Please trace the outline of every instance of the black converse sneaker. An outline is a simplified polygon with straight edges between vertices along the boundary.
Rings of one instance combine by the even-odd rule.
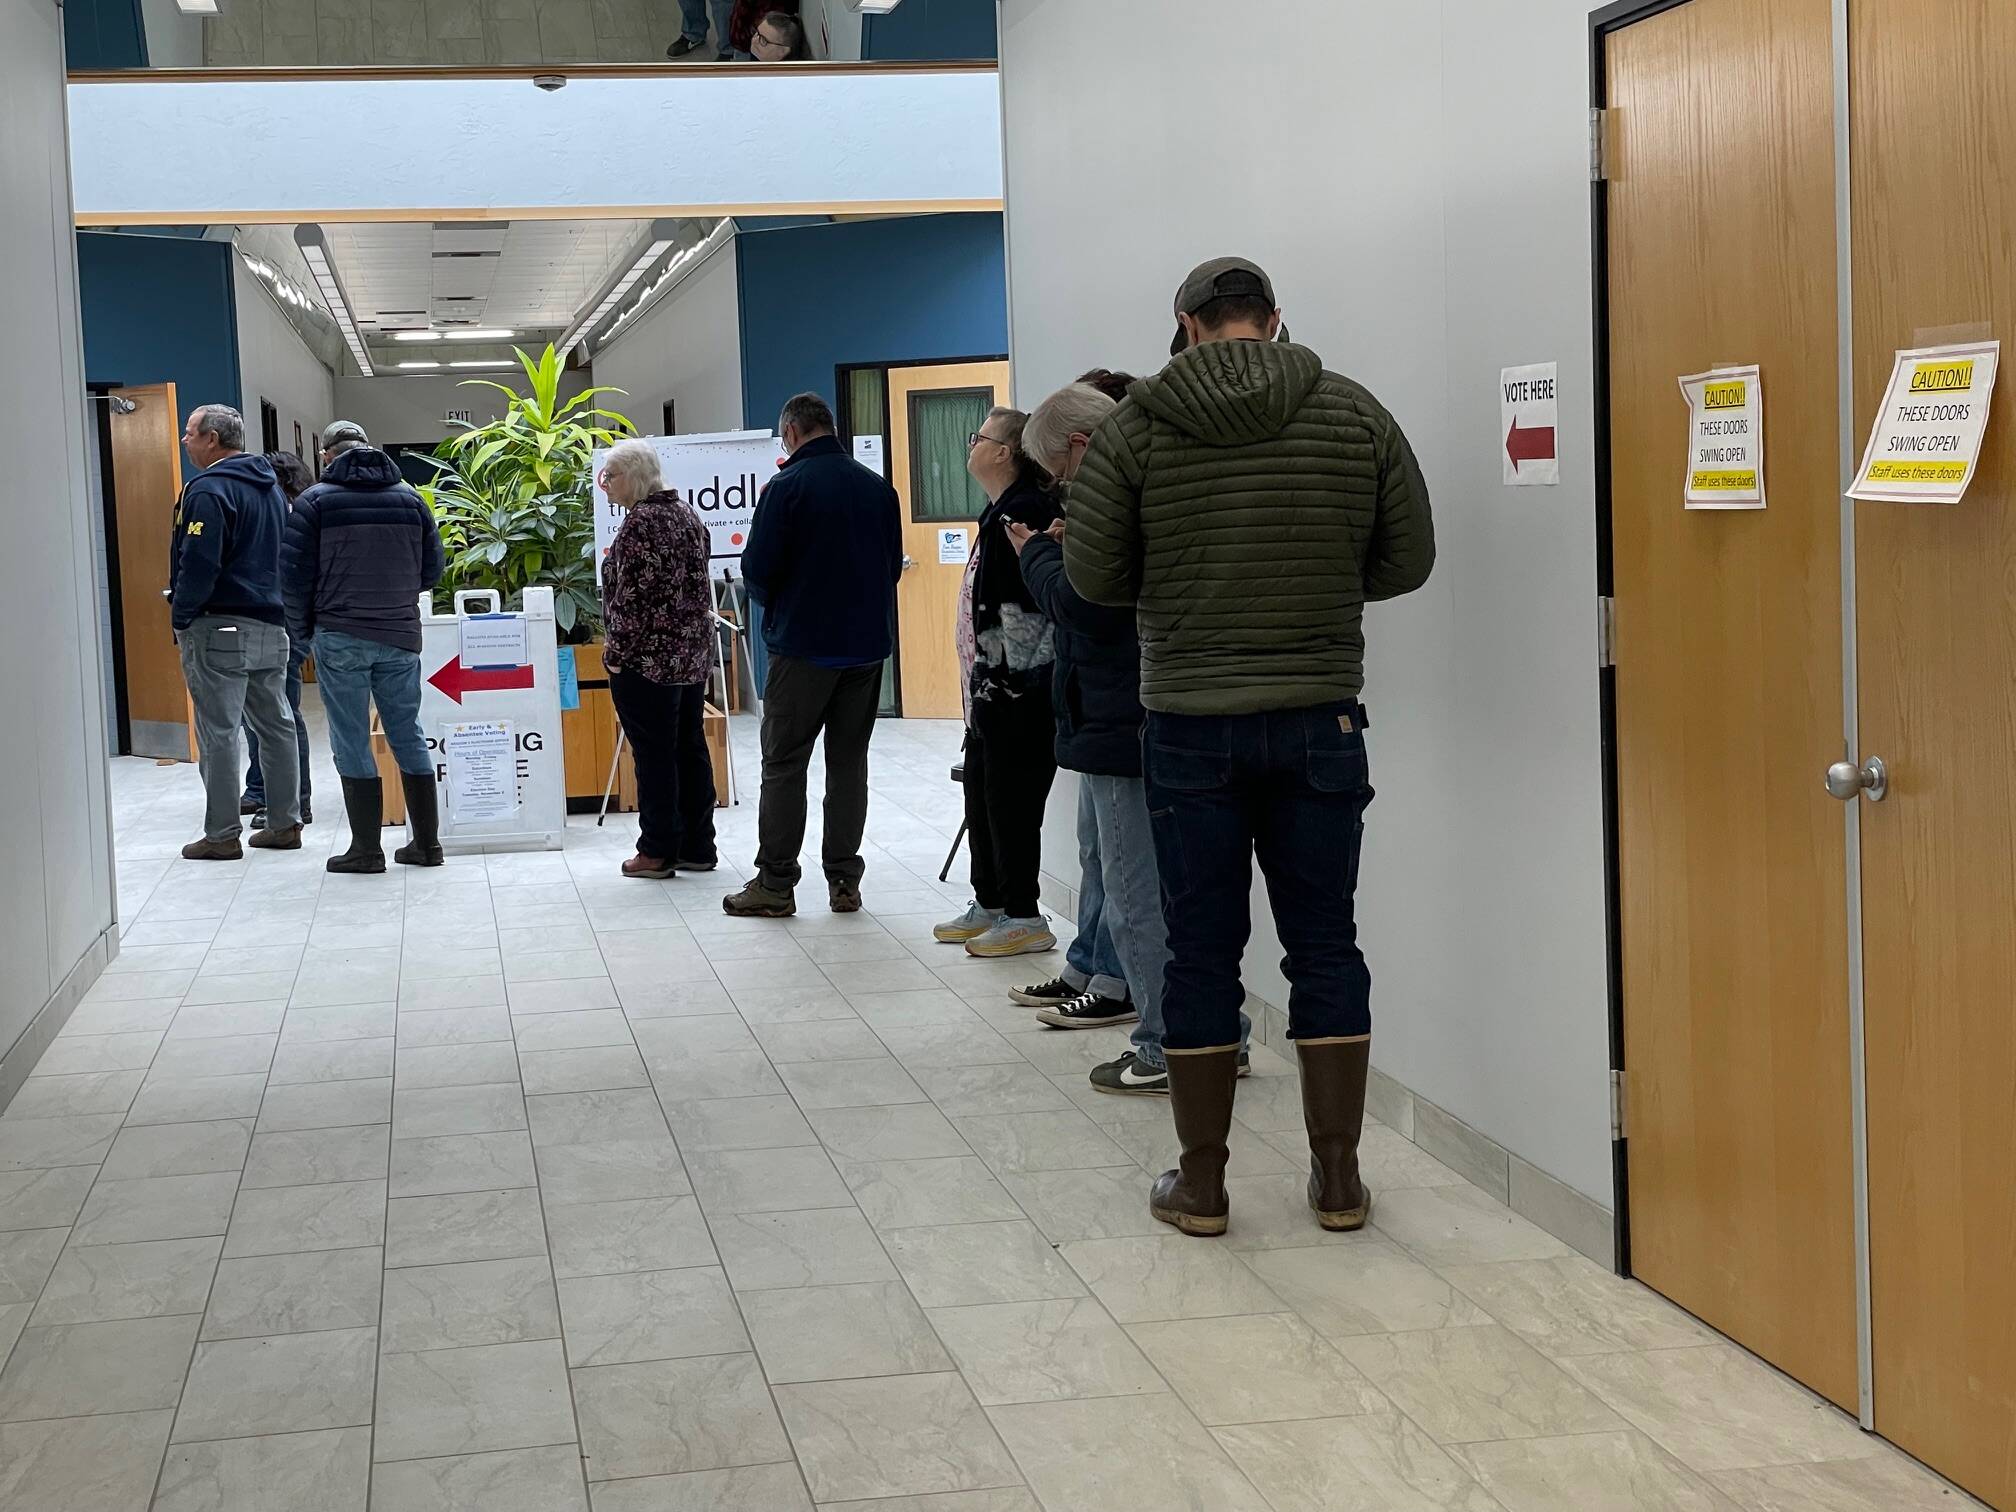
[[[1083,989],[1075,987],[1060,977],[1027,986],[1010,987],[1009,998],[1017,1004],[1030,1007],[1044,1008],[1061,1006],[1080,996]]]
[[[1060,1006],[1040,1009],[1035,1017],[1046,1025],[1063,1029],[1095,1028],[1137,1022],[1140,1014],[1129,1001],[1099,996],[1086,991]]]

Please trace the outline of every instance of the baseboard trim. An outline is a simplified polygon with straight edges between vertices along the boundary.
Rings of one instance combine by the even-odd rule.
[[[56,1036],[61,1032],[79,1003],[118,952],[119,932],[116,921],[101,932],[0,1059],[0,1111],[4,1111]]]

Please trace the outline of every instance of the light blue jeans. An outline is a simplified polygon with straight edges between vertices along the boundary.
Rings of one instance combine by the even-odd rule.
[[[341,776],[366,780],[378,774],[370,743],[370,706],[375,702],[390,750],[402,774],[432,774],[436,764],[427,749],[420,722],[420,661],[417,653],[337,631],[323,630],[313,636],[312,648],[327,718],[333,762]]]
[[[1061,977],[1075,992],[1090,992],[1103,998],[1125,1001],[1131,997],[1127,980],[1105,916],[1105,893],[1096,816],[1090,778],[1081,778],[1078,791],[1077,830],[1081,869],[1075,937],[1068,948]]]
[[[1171,955],[1162,906],[1160,879],[1143,780],[1136,778],[1080,774],[1080,861],[1099,876],[1101,905],[1094,938],[1103,933],[1111,944],[1140,1017],[1131,1037],[1136,1059],[1147,1068],[1164,1069],[1164,975]],[[1250,1018],[1240,1013],[1240,1044],[1250,1041]]]
[[[683,36],[697,43],[704,43],[708,35],[708,0],[679,0]],[[712,11],[717,53],[725,54],[731,51],[729,28],[735,0],[712,0]]]

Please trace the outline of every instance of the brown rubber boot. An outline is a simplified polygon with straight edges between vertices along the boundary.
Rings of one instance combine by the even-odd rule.
[[[1308,1187],[1309,1203],[1323,1229],[1334,1231],[1358,1230],[1368,1221],[1373,1196],[1360,1178],[1358,1157],[1369,1068],[1369,1036],[1297,1041],[1305,1119],[1313,1159]]]
[[[1234,1101],[1240,1047],[1237,1043],[1203,1050],[1167,1050],[1169,1093],[1181,1151],[1179,1168],[1164,1173],[1153,1185],[1150,1204],[1151,1216],[1193,1236],[1216,1236],[1227,1232],[1229,1205],[1223,1180],[1230,1153],[1227,1142]]]

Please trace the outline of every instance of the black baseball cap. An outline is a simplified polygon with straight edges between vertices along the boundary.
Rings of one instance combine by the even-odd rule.
[[[1232,296],[1263,298],[1271,309],[1277,306],[1272,280],[1257,264],[1239,257],[1220,257],[1200,264],[1187,275],[1176,295],[1174,309],[1178,316],[1195,314],[1214,299]],[[1170,349],[1171,356],[1179,354],[1187,347],[1187,339],[1179,319]]]

